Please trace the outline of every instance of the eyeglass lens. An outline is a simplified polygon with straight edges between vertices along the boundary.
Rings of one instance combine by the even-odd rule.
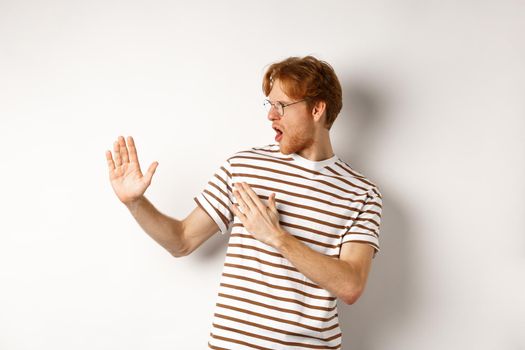
[[[278,102],[275,102],[273,105],[270,101],[266,100],[265,99],[264,106],[265,108],[268,113],[271,109],[272,105],[274,106],[277,113],[281,116],[283,115],[284,110],[282,104]]]

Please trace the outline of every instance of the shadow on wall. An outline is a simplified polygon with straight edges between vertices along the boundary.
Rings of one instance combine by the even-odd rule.
[[[389,192],[378,180],[377,183],[383,195],[383,208],[380,232],[380,251],[372,262],[372,266],[364,292],[354,305],[347,305],[338,299],[338,306],[340,325],[343,335],[342,350],[373,350],[378,338],[384,343],[409,321],[412,309],[411,301],[416,293],[412,288],[411,252],[407,251],[408,241],[412,235],[407,217],[396,199],[389,195]],[[334,125],[337,129],[339,134],[344,135],[338,143],[338,155],[359,172],[370,178],[371,182],[376,182],[373,175],[364,170],[379,142],[381,130],[385,130],[384,124],[388,114],[386,95],[370,85],[353,80],[344,91],[344,107]]]

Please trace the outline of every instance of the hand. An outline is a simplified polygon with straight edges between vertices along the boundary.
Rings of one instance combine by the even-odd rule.
[[[275,247],[276,243],[280,236],[284,234],[279,223],[279,214],[276,208],[275,199],[275,193],[271,193],[268,200],[269,206],[264,205],[256,194],[246,182],[234,183],[234,194],[239,204],[230,206],[234,213],[241,221],[246,229],[258,240],[271,246]]]
[[[153,162],[150,166],[145,176],[142,174],[138,160],[137,154],[134,143],[133,138],[128,136],[129,153],[123,136],[119,136],[117,141],[114,142],[114,148],[115,164],[113,161],[112,154],[108,149],[106,152],[106,157],[109,170],[109,177],[114,191],[122,203],[127,204],[131,203],[141,197],[151,182],[152,177],[159,162]]]

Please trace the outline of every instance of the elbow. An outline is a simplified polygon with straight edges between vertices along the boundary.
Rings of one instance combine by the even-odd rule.
[[[180,258],[185,256],[188,254],[177,252],[170,252],[172,256],[176,258]]]
[[[180,258],[188,255],[192,252],[187,241],[185,237],[184,229],[184,221],[175,221],[175,224],[173,232],[173,236],[178,238],[172,242],[170,242],[168,250],[172,256],[176,258]]]
[[[345,304],[350,305],[354,304],[359,299],[362,294],[363,290],[363,288],[359,287],[355,288],[355,287],[350,289],[344,294],[342,298],[345,303]]]
[[[169,250],[170,253],[173,257],[178,258],[184,257],[190,254],[192,252],[190,252],[186,249],[181,249],[177,250],[171,249],[173,250]]]

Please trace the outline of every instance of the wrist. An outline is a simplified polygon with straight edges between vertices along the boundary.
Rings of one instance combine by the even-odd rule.
[[[284,230],[280,228],[276,233],[274,237],[273,246],[278,250],[282,249],[282,248],[286,243],[287,240],[290,236],[290,234]]]
[[[145,197],[141,196],[137,198],[130,201],[124,202],[124,205],[131,211],[135,210],[139,205],[140,203],[144,198]]]

